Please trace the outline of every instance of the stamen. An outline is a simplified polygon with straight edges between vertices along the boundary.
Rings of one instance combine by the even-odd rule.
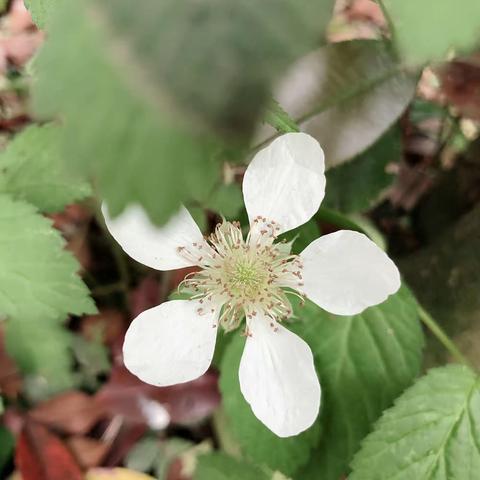
[[[200,271],[188,274],[179,286],[179,290],[186,291],[202,305],[197,311],[200,316],[207,312],[214,313],[216,308],[221,308],[218,320],[213,326],[221,325],[226,331],[237,329],[245,316],[250,320],[258,315],[272,319],[272,328],[277,329],[276,324],[292,315],[292,307],[286,295],[293,294],[303,299],[302,295],[291,290],[303,285],[301,271],[303,266],[298,256],[290,254],[291,243],[273,244],[280,227],[275,221],[259,216],[253,220],[249,234],[244,238],[238,222],[232,223],[225,221],[217,225],[212,233],[203,244],[193,243],[189,246],[180,246],[177,250],[180,255],[189,261],[202,267]],[[251,336],[247,328],[246,335]]]

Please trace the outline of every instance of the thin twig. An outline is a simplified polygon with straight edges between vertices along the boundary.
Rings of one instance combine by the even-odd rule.
[[[460,363],[472,368],[471,364],[468,360],[449,337],[440,326],[433,318],[420,304],[418,310],[420,318],[424,324],[437,339],[453,357]]]

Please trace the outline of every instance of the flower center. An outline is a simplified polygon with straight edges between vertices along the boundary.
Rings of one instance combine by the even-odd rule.
[[[221,308],[220,323],[227,331],[237,328],[244,317],[251,318],[260,312],[274,320],[281,320],[292,315],[292,308],[286,294],[291,293],[298,294],[292,291],[302,285],[302,265],[299,257],[290,254],[290,245],[286,243],[274,243],[278,228],[275,223],[259,217],[255,222],[248,236],[244,240],[239,224],[225,221],[217,226],[205,243],[201,245],[196,244],[179,248],[179,253],[191,262],[200,266],[202,270],[186,277],[180,286],[182,290],[190,294],[192,299],[199,299],[201,304],[197,313],[201,314]]]

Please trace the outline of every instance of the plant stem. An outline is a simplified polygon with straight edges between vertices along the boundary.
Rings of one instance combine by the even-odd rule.
[[[419,305],[418,310],[420,318],[424,324],[436,338],[445,348],[458,362],[463,364],[471,368],[472,367],[469,361],[463,354],[449,337],[439,325],[427,311],[423,307]]]

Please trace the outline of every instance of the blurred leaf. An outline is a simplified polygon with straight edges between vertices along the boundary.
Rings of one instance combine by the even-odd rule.
[[[18,439],[15,456],[15,462],[23,480],[83,480],[83,473],[68,449],[60,439],[44,427],[32,421],[27,420]]]
[[[194,476],[194,480],[270,480],[271,477],[259,468],[244,461],[240,461],[221,453],[210,453],[212,454],[202,455],[199,457],[197,469]]]
[[[364,441],[352,464],[353,473],[348,478],[352,480],[382,480],[386,478],[394,478],[400,480],[454,480],[477,480],[480,469],[480,381],[477,375],[465,367],[457,365],[453,365],[432,370],[401,396],[393,407],[385,413],[375,427],[374,431]]]
[[[125,466],[129,469],[142,472],[146,472],[152,470],[159,454],[160,450],[160,444],[159,439],[151,436],[147,436],[136,443],[136,445],[129,451],[125,461]]]
[[[72,435],[86,435],[105,413],[103,409],[98,403],[94,402],[92,397],[80,391],[68,391],[38,405],[29,411],[29,417],[56,431]]]
[[[424,0],[420,3],[416,0],[381,0],[384,6],[393,27],[393,37],[400,54],[410,63],[416,65],[444,58],[451,47],[461,51],[471,49],[480,43],[480,3],[476,0],[463,0],[460,5],[456,0],[444,0],[440,3],[435,0]]]
[[[12,434],[4,427],[0,425],[0,474],[9,460],[12,454],[15,443],[15,440]]]
[[[386,172],[386,168],[389,163],[398,162],[401,158],[401,142],[400,129],[395,127],[384,135],[373,145],[369,149],[357,156],[349,162],[328,170],[326,174],[327,180],[326,196],[323,202],[323,206],[339,210],[345,213],[361,212],[373,207],[380,195],[394,180],[394,176]]]
[[[79,364],[81,377],[83,386],[91,390],[97,389],[99,385],[98,376],[104,374],[110,373],[111,364],[107,348],[102,344],[99,338],[89,341],[75,334],[72,340],[72,347],[76,361]]]
[[[7,351],[15,360],[24,374],[33,375],[26,378],[25,389],[28,397],[34,401],[42,400],[53,394],[74,387],[75,379],[73,375],[73,361],[71,349],[72,334],[56,320],[46,319],[33,321],[13,320],[7,322],[5,339]]]
[[[281,105],[301,126],[302,130],[316,137],[323,147],[328,167],[336,166],[357,155],[377,141],[393,124],[403,112],[414,96],[416,81],[404,71],[391,55],[389,45],[383,42],[370,40],[356,40],[329,45],[309,54],[294,65],[280,86],[276,96]]]
[[[243,195],[240,187],[236,182],[228,185],[222,184],[216,189],[211,197],[207,200],[206,205],[207,208],[227,218],[236,220],[237,214],[243,207]]]
[[[154,470],[157,480],[169,480],[169,471],[173,461],[180,455],[194,446],[192,442],[179,438],[172,438],[162,441],[155,437],[147,436],[138,442],[129,452],[126,461],[126,467],[138,471],[146,472]]]
[[[474,364],[480,368],[480,357],[478,348],[480,304],[480,258],[478,254],[480,250],[480,205],[462,217],[429,245],[415,253],[399,259],[398,263],[402,273],[424,307],[450,335],[460,335],[465,352]],[[429,352],[433,357],[433,363],[443,363],[447,360],[445,350],[438,348],[438,344],[434,339],[429,346]]]
[[[146,384],[130,373],[123,367],[116,367],[112,371],[109,381],[97,392],[96,398],[111,414],[123,416],[126,422],[137,424],[142,423],[148,424],[149,420],[148,410],[144,408],[145,404],[155,407],[155,405],[167,412],[173,424],[189,425],[197,423],[212,413],[219,403],[220,399],[217,384],[217,375],[212,372],[208,372],[201,377],[191,382],[161,388]],[[138,398],[143,398],[146,402],[139,402]]]
[[[223,405],[234,435],[247,455],[256,463],[265,464],[274,470],[279,470],[289,475],[307,462],[313,447],[318,443],[319,431],[318,424],[297,436],[286,438],[281,438],[277,436],[268,429],[255,417],[240,390],[238,375],[239,364],[245,342],[245,338],[238,335],[232,334],[236,336],[228,344],[221,363],[220,388],[222,393]]]
[[[82,171],[95,176],[102,196],[107,200],[112,214],[117,215],[128,203],[140,203],[156,223],[164,223],[183,201],[205,197],[219,180],[219,154],[224,145],[220,138],[226,131],[239,133],[252,129],[269,95],[270,82],[296,55],[312,46],[329,19],[332,0],[312,3],[308,0],[268,0],[260,5],[254,0],[239,2],[235,0],[199,2],[193,0],[143,1],[133,9],[130,1],[78,2],[69,0],[63,3],[52,20],[48,40],[37,61],[38,77],[34,94],[37,111],[46,116],[62,113],[66,118],[64,142],[67,161]],[[95,102],[92,116],[92,98]]]
[[[30,12],[33,20],[39,28],[45,28],[47,24],[51,14],[54,8],[59,5],[62,0],[24,0],[25,5]]]
[[[335,316],[324,311],[310,302],[294,311],[301,321],[293,324],[292,329],[306,340],[313,352],[322,388],[323,402],[321,413],[322,438],[308,465],[299,476],[303,480],[318,479],[318,472],[322,472],[322,480],[337,480],[347,472],[349,462],[359,447],[362,439],[370,430],[372,425],[382,413],[419,373],[422,359],[423,337],[415,300],[406,288],[402,288],[399,292],[380,305],[368,308],[361,314],[354,316]]]
[[[50,213],[62,210],[66,205],[83,199],[91,194],[91,188],[87,183],[74,176],[67,174],[60,151],[60,144],[62,132],[61,127],[52,124],[41,127],[37,126],[30,126],[16,136],[9,144],[5,152],[0,155],[0,193],[6,193],[19,200],[24,200],[33,204],[41,211]]]
[[[265,115],[265,121],[275,128],[278,132],[282,133],[295,132],[299,132],[300,128],[297,124],[275,99],[273,100]]]
[[[86,473],[85,480],[155,480],[154,478],[148,475],[124,468],[96,468],[90,470]]]

